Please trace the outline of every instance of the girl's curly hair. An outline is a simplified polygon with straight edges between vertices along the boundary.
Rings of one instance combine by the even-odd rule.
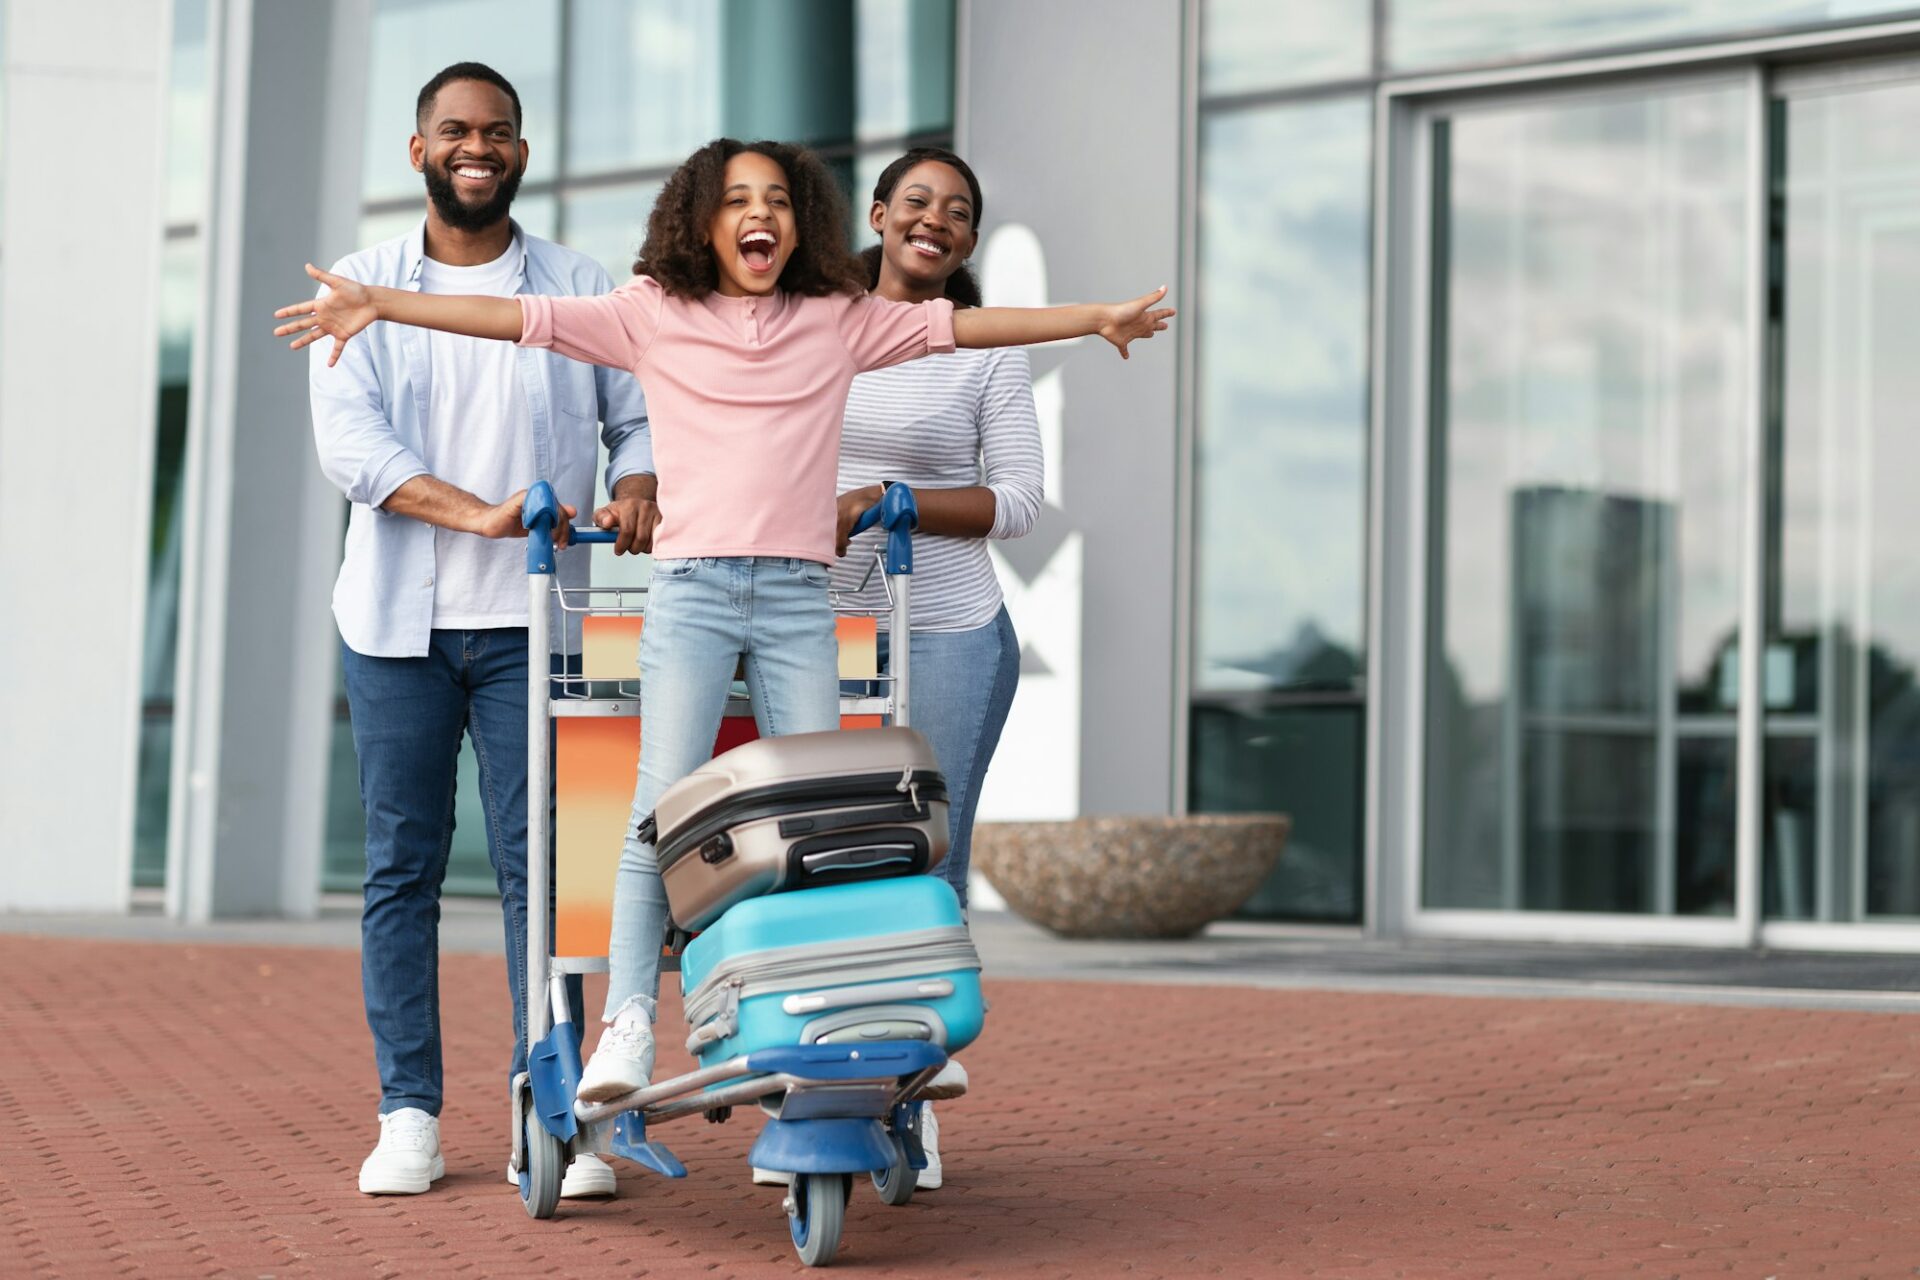
[[[785,170],[793,207],[798,241],[777,282],[782,291],[818,297],[837,292],[860,294],[867,289],[866,267],[847,250],[845,204],[830,170],[818,156],[802,146],[768,141],[744,142],[721,137],[696,150],[667,180],[649,216],[646,237],[632,271],[654,278],[671,295],[693,299],[703,298],[718,288],[718,269],[707,235],[712,218],[721,206],[727,161],[747,151],[768,157]]]

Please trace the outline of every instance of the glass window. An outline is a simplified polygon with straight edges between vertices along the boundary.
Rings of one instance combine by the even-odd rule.
[[[165,220],[171,224],[198,222],[204,214],[207,149],[210,128],[209,111],[208,17],[206,0],[176,0],[173,10],[174,33],[170,77]]]
[[[1195,534],[1194,685],[1201,693],[1277,688],[1350,689],[1362,670],[1364,635],[1370,105],[1357,98],[1208,115],[1202,122],[1201,143]]]
[[[856,137],[861,140],[947,132],[952,128],[954,0],[859,0],[856,13],[857,65],[857,102]]]
[[[1195,812],[1282,812],[1294,822],[1288,843],[1272,875],[1243,909],[1243,915],[1349,924],[1361,919],[1362,847],[1363,709],[1359,704],[1268,708],[1224,702],[1194,706],[1191,717],[1191,806]]]
[[[1738,83],[1466,112],[1434,125],[1432,392],[1433,455],[1424,900],[1429,907],[1716,914],[1732,910],[1733,748],[1737,715],[1744,422],[1747,404],[1748,98]]]
[[[1448,64],[1520,59],[1613,46],[1645,44],[1846,19],[1912,9],[1911,0],[1552,0],[1391,0],[1388,63],[1399,70]]]
[[[433,75],[455,61],[477,61],[492,67],[514,85],[523,105],[523,135],[530,147],[529,178],[555,178],[558,169],[560,0],[378,0],[371,37],[363,197],[372,202],[418,192],[421,179],[410,167],[408,151],[419,90]]]
[[[673,166],[722,131],[721,29],[726,8],[709,0],[576,0],[570,12],[568,63],[568,169],[572,174]]]
[[[1268,0],[1203,0],[1200,31],[1201,91],[1208,95],[1250,92],[1324,80],[1367,76],[1372,70],[1372,0],[1292,0],[1283,6]]]
[[[190,367],[195,317],[199,301],[199,240],[191,237],[169,239],[163,246],[160,277],[159,372],[149,557],[149,580],[142,674],[143,709],[137,799],[134,874],[135,885],[159,885],[164,882],[168,811],[183,512],[179,500],[184,473]]]
[[[1920,80],[1905,78],[1836,90],[1829,86],[1787,100],[1776,117],[1785,148],[1776,158],[1784,213],[1784,384],[1765,671],[1767,716],[1766,911],[1779,918],[1831,921],[1920,917],[1920,564],[1912,552],[1920,533],[1911,480],[1920,468],[1920,439],[1912,428],[1920,374],[1911,354],[1920,344],[1920,165],[1912,143],[1920,112]]]
[[[656,181],[616,187],[593,188],[571,192],[564,199],[564,242],[570,247],[584,253],[601,263],[617,285],[632,277],[632,267],[644,238],[647,221],[663,183]]]

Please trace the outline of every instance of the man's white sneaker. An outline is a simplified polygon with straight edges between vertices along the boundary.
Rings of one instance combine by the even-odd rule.
[[[927,1162],[926,1167],[919,1172],[916,1184],[916,1190],[938,1190],[943,1184],[943,1170],[938,1148],[938,1126],[933,1107],[929,1104],[922,1106],[920,1139]]]
[[[965,1094],[969,1086],[967,1071],[957,1060],[949,1059],[936,1075],[922,1088],[918,1096],[921,1100],[935,1100],[956,1098]]]
[[[577,1094],[579,1100],[589,1102],[611,1101],[649,1084],[655,1053],[655,1047],[650,1015],[636,996],[623,1004],[602,1034],[590,1061],[585,1067]]]
[[[439,1143],[437,1118],[420,1109],[408,1107],[380,1115],[381,1135],[378,1145],[362,1164],[357,1183],[362,1194],[419,1194],[428,1191],[434,1181],[444,1176],[445,1166]]]
[[[576,1157],[570,1164],[562,1181],[561,1194],[562,1198],[583,1198],[615,1195],[617,1191],[617,1182],[614,1170],[597,1155],[586,1153]],[[518,1174],[509,1163],[505,1181],[518,1188]]]

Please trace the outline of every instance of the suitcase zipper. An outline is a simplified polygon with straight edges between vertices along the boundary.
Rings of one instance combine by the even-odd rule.
[[[810,782],[771,784],[733,794],[689,816],[667,842],[660,844],[657,812],[648,814],[635,830],[640,842],[655,844],[658,861],[662,871],[719,832],[750,822],[789,815],[794,811],[833,802],[851,804],[906,793],[918,811],[923,802],[946,802],[948,794],[944,778],[937,770],[907,768],[902,774],[888,773],[845,776]]]
[[[979,970],[980,960],[965,926],[949,926],[889,935],[869,940],[870,945],[851,947],[839,941],[763,950],[721,962],[687,997],[683,1008],[689,1026],[700,1027],[737,1000],[773,993],[822,986],[908,978],[955,970]]]

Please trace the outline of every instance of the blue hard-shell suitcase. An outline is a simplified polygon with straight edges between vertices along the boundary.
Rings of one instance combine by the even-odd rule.
[[[978,960],[953,889],[939,877],[920,875],[896,879],[839,885],[753,898],[738,903],[685,947],[681,968],[689,1049],[706,1067],[750,1051],[783,1045],[924,1039],[955,1053],[978,1037],[984,1013]]]

